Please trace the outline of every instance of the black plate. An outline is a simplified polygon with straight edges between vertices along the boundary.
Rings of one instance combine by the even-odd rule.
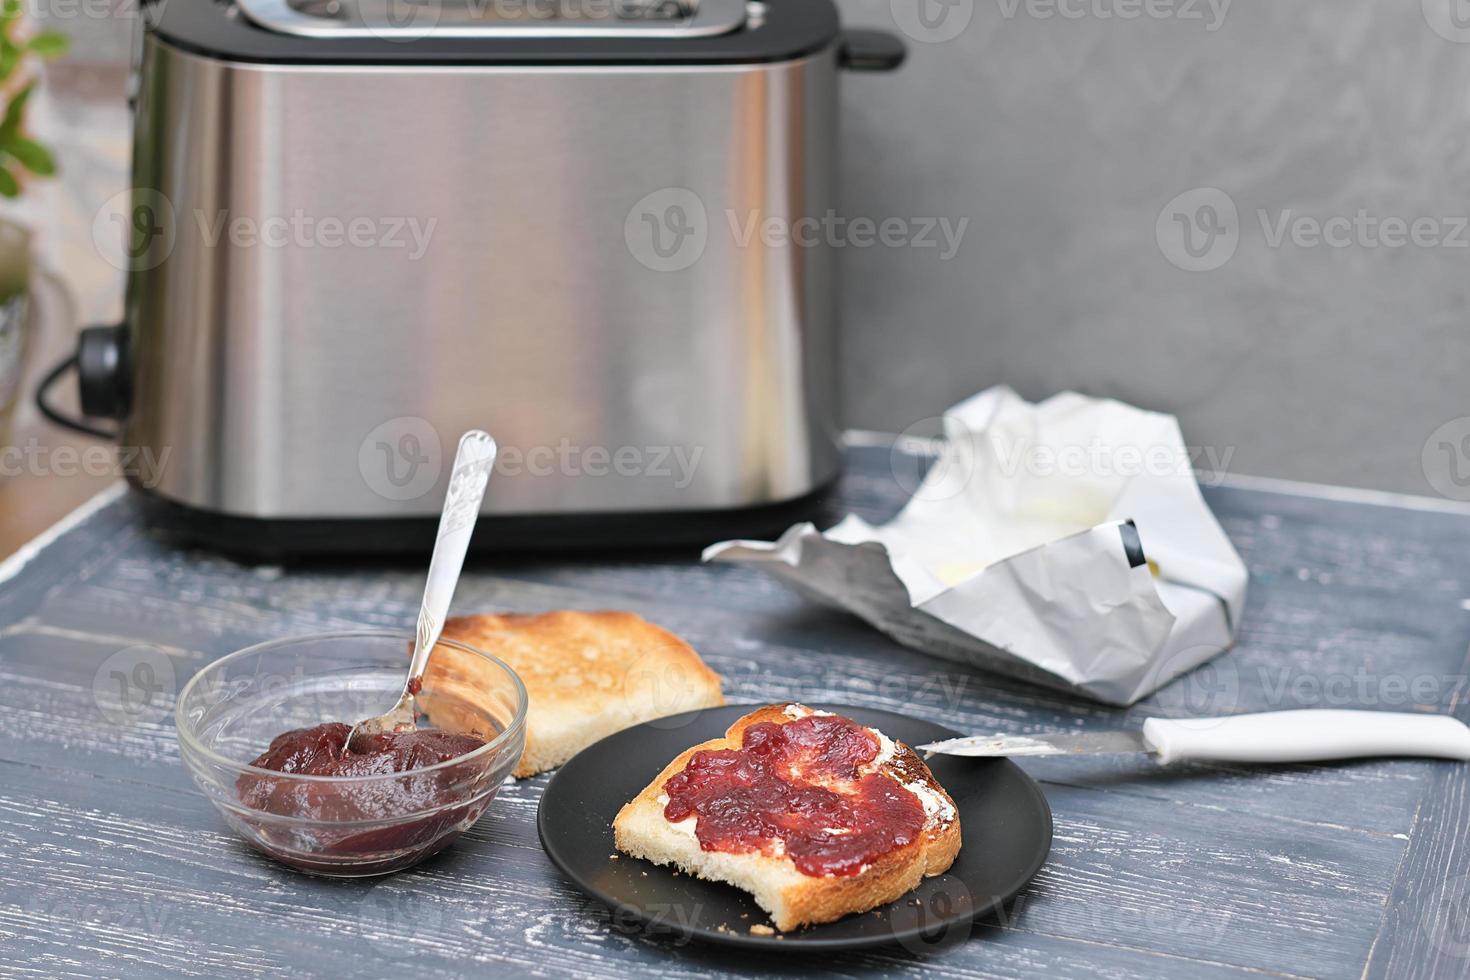
[[[754,708],[748,705],[689,712],[622,731],[587,748],[560,769],[547,786],[538,811],[538,829],[546,854],[577,886],[613,909],[613,925],[622,929],[697,938],[723,944],[808,950],[852,949],[898,943],[919,952],[966,939],[975,919],[992,913],[1021,890],[1045,862],[1052,838],[1051,811],[1037,784],[1007,759],[929,759],[933,773],[952,796],[960,813],[963,845],[953,867],[892,904],[832,923],[770,936],[750,934],[750,926],[770,921],[747,893],[726,885],[707,882],[624,856],[616,859],[611,822],[621,806],[638,794],[670,760],[693,744],[721,736],[731,723]],[[911,746],[959,734],[943,726],[881,710],[822,705]]]

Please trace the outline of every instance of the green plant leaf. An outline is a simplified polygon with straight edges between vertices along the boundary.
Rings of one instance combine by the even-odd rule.
[[[0,118],[0,143],[7,143],[11,141],[18,135],[23,118],[24,108],[34,87],[34,83],[30,83],[17,92],[6,107],[3,118]]]
[[[39,176],[49,176],[56,174],[57,168],[53,155],[47,148],[31,139],[17,138],[0,148],[13,157],[30,172]]]
[[[17,19],[23,11],[22,0],[0,0],[0,24],[7,24]]]
[[[10,77],[19,63],[21,56],[21,50],[7,40],[0,38],[0,81],[4,81]]]
[[[46,30],[38,33],[29,39],[25,46],[27,50],[43,58],[53,58],[65,53],[69,45],[69,40],[65,35],[55,31]]]
[[[0,168],[0,196],[11,198],[18,196],[20,189],[19,183],[13,175],[7,170]]]

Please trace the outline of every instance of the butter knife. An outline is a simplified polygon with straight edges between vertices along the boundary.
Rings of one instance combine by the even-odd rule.
[[[1139,730],[1029,735],[969,736],[917,746],[926,753],[970,757],[1028,757],[1120,753],[1149,753],[1161,764],[1189,761],[1257,763],[1288,763],[1393,756],[1470,760],[1470,728],[1455,718],[1442,715],[1327,709],[1305,709],[1205,718],[1179,719],[1148,718]]]

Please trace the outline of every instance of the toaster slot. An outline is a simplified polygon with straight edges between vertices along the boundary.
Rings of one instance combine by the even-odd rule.
[[[374,37],[392,40],[430,37],[561,38],[703,37],[728,33],[744,27],[747,19],[747,0],[237,0],[240,11],[258,26],[281,33],[319,37]]]

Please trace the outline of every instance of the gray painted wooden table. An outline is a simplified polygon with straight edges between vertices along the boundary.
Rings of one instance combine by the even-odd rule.
[[[179,766],[170,696],[200,665],[241,646],[282,635],[361,625],[409,627],[416,609],[422,572],[412,567],[254,568],[165,547],[139,530],[126,499],[109,499],[40,548],[0,588],[0,975],[13,976],[213,974],[691,976],[726,970],[898,975],[931,969],[962,977],[1226,977],[1255,972],[1322,977],[1470,976],[1470,765],[1397,760],[1270,768],[1200,766],[1164,771],[1123,758],[1025,761],[1056,812],[1051,862],[1006,913],[930,950],[896,948],[817,960],[754,956],[632,932],[559,878],[538,845],[533,819],[546,777],[511,785],[459,844],[419,868],[383,880],[343,883],[296,875],[249,851],[226,831]],[[1470,517],[1447,508],[1399,506],[1232,485],[1209,489],[1208,498],[1252,570],[1252,591],[1237,650],[1129,711],[1088,704],[905,651],[851,618],[806,604],[752,569],[699,566],[690,555],[524,560],[476,565],[459,588],[458,609],[630,608],[686,636],[724,676],[731,703],[797,699],[883,707],[928,717],[962,730],[1019,732],[1116,726],[1152,714],[1330,705],[1456,713],[1465,719],[1470,626]],[[890,515],[901,503],[885,450],[854,449],[843,503],[872,520]]]

